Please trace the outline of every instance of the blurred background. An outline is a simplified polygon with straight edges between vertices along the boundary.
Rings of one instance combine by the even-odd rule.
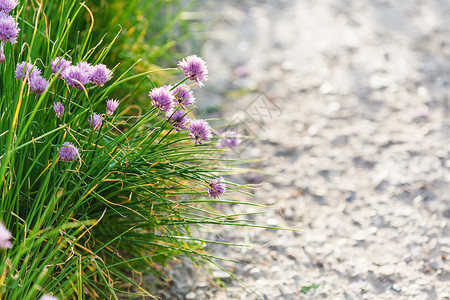
[[[268,206],[269,214],[254,215],[255,222],[271,227],[294,228],[301,231],[266,230],[218,228],[205,234],[213,240],[253,245],[249,247],[209,246],[213,254],[240,262],[219,262],[255,291],[258,295],[219,269],[211,271],[175,263],[164,270],[170,279],[157,285],[161,299],[450,299],[450,120],[449,116],[450,44],[450,2],[446,0],[318,0],[279,0],[199,1],[136,1],[135,7],[120,1],[94,1],[106,20],[114,12],[113,24],[122,24],[121,41],[110,61],[144,59],[139,68],[173,67],[179,58],[197,53],[207,61],[210,76],[206,86],[195,91],[199,110],[212,119],[235,124],[234,130],[248,136],[233,153],[238,158],[255,160],[247,166],[253,171],[233,179],[254,186],[252,201]],[[251,212],[250,207],[223,207],[231,213]],[[147,81],[141,87],[148,90]]]

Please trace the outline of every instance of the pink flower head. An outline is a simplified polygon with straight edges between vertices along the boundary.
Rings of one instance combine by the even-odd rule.
[[[17,79],[22,80],[26,78],[27,76],[29,77],[28,79],[29,81],[31,77],[40,75],[42,73],[41,72],[37,67],[32,65],[32,64],[25,62],[21,62],[23,63],[18,63],[16,69],[15,73]]]
[[[62,104],[59,102],[55,103],[53,103],[53,108],[55,112],[57,117],[60,118],[64,115],[64,108],[63,104]]]
[[[112,78],[112,71],[107,68],[106,65],[102,64],[98,64],[92,68],[90,75],[91,82],[101,87],[102,86],[108,81]]]
[[[44,78],[40,75],[32,75],[29,80],[29,84],[31,91],[38,95],[40,95],[44,93],[47,88],[49,84],[49,82]]]
[[[181,84],[172,90],[172,94],[174,95],[176,102],[175,104],[186,105],[190,105],[194,104],[195,100],[195,99],[192,92],[189,87],[184,84]]]
[[[224,179],[221,177],[211,181],[209,184],[209,188],[207,193],[211,198],[216,199],[220,198],[224,193],[226,189],[225,183],[220,182]]]
[[[174,106],[174,97],[170,90],[171,86],[160,86],[162,87],[154,88],[149,92],[149,96],[151,97],[152,101],[152,105],[156,107],[162,111],[168,113],[172,111]]]
[[[209,141],[212,137],[210,125],[206,121],[201,119],[196,119],[198,120],[192,120],[189,126],[189,134],[190,138],[195,140],[195,145],[197,145],[197,142],[203,145],[202,140],[205,141]]]
[[[94,132],[100,129],[102,125],[103,118],[101,115],[94,113],[94,114],[90,116],[89,120],[88,120],[90,127]]]
[[[59,151],[59,157],[62,161],[67,162],[76,161],[79,156],[79,152],[78,148],[73,145],[72,143],[68,142],[64,142],[63,145]]]
[[[3,13],[7,14],[11,11],[17,6],[19,2],[16,0],[0,0],[0,12],[5,12]]]
[[[117,108],[119,104],[119,101],[114,99],[111,99],[107,101],[106,113],[108,116],[112,116]]]
[[[200,87],[204,86],[203,81],[207,81],[208,71],[206,64],[203,59],[195,55],[191,55],[178,62],[178,65],[183,71],[190,80],[196,81]]]
[[[0,42],[4,44],[8,42],[15,44],[17,41],[18,34],[20,30],[18,27],[18,23],[16,22],[14,18],[8,15],[3,11],[0,11]],[[2,0],[0,0],[0,5],[1,3]]]
[[[0,249],[8,249],[12,247],[12,244],[10,240],[11,236],[11,234],[7,229],[1,222],[0,224]]]
[[[63,76],[66,80],[67,84],[77,89],[78,89],[82,90],[84,86],[90,82],[89,78],[90,74],[86,72],[86,69],[82,68],[81,67],[77,65],[78,66],[67,66],[65,70]]]
[[[84,72],[90,77],[92,72],[94,68],[90,63],[84,61],[80,61],[76,66],[81,70]]]
[[[56,57],[51,63],[51,65],[52,73],[56,75],[59,71],[60,72],[58,76],[60,78],[64,78],[64,71],[65,71],[67,67],[71,66],[71,62],[67,60],[62,57]]]

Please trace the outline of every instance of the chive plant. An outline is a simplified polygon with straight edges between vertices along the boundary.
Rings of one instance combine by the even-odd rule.
[[[93,23],[94,17],[87,6],[79,0],[31,1],[0,0],[0,7],[15,6],[0,13],[0,32],[3,60],[0,64],[0,271],[0,299],[118,299],[119,295],[151,296],[151,291],[146,291],[137,283],[136,276],[151,271],[159,274],[162,264],[178,255],[185,255],[194,260],[213,261],[212,257],[204,251],[205,241],[192,237],[191,233],[195,226],[207,224],[240,226],[251,226],[244,220],[223,215],[213,209],[212,203],[238,203],[227,199],[225,191],[236,191],[241,187],[223,179],[230,169],[223,167],[210,126],[206,120],[199,119],[192,113],[195,89],[201,87],[207,79],[206,63],[197,56],[188,56],[172,68],[147,71],[130,76],[135,64],[121,71],[116,67],[103,64],[114,44],[93,44],[92,23],[85,28],[76,28],[76,20],[87,11]],[[150,80],[163,72],[180,73],[185,79],[148,90],[146,109],[133,109],[125,99],[113,99],[109,96],[115,90],[143,79]]]

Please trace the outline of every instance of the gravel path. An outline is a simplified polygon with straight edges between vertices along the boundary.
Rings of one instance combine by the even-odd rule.
[[[226,282],[226,287],[218,287],[201,272],[183,266],[167,271],[173,278],[169,290],[161,291],[159,296],[166,299],[450,299],[450,102],[449,98],[450,66],[450,2],[446,0],[317,0],[255,1],[210,1],[201,8],[211,21],[207,27],[208,41],[205,45],[204,56],[209,65],[210,80],[199,96],[200,106],[207,107],[225,102],[225,116],[230,120],[250,119],[237,130],[253,134],[257,139],[245,141],[242,153],[238,151],[242,158],[262,158],[261,162],[250,164],[257,170],[278,176],[251,174],[236,179],[258,184],[253,201],[271,206],[272,213],[253,216],[260,224],[301,229],[301,232],[226,228],[219,228],[207,238],[253,245],[249,248],[213,246],[209,248],[215,255],[237,260],[244,264],[226,263],[222,265],[260,294],[261,298],[219,270],[213,274]],[[252,212],[250,207],[231,207],[229,212]]]

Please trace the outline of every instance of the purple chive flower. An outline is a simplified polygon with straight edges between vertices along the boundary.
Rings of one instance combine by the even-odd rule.
[[[79,156],[79,152],[78,148],[73,145],[72,143],[68,142],[64,142],[63,145],[59,151],[59,158],[63,161],[67,162],[76,161]]]
[[[90,77],[94,67],[89,63],[84,61],[80,61],[76,66],[86,73],[87,73],[89,77]]]
[[[149,93],[150,98],[151,96],[152,101],[152,105],[156,107],[162,111],[168,113],[172,111],[174,106],[174,97],[170,90],[170,86],[161,86],[163,87],[153,88]]]
[[[0,11],[0,42],[4,44],[8,42],[15,44],[17,41],[17,37],[20,30],[18,27],[18,23],[16,22],[14,18],[8,15],[2,11]],[[0,4],[1,2],[3,0],[0,0]]]
[[[64,108],[63,104],[62,104],[59,102],[55,103],[54,101],[53,106],[53,108],[55,112],[57,117],[60,118],[64,115]]]
[[[44,295],[38,300],[57,300],[59,299],[55,297],[50,295]]]
[[[217,145],[220,147],[234,147],[238,146],[241,142],[240,135],[237,133],[233,131],[227,131],[223,133]]]
[[[207,194],[212,198],[217,199],[221,197],[224,193],[226,189],[225,184],[221,182],[224,179],[221,177],[211,181],[209,184],[209,188]]]
[[[212,136],[211,132],[211,128],[210,125],[204,120],[199,119],[195,120],[192,120],[189,126],[189,131],[190,131],[189,135],[191,139],[195,139],[195,145],[197,145],[197,142],[203,145],[202,140],[206,141],[210,140]]]
[[[114,99],[111,99],[107,101],[106,113],[108,116],[112,116],[117,108],[119,104],[119,101]]]
[[[208,72],[206,64],[203,59],[195,55],[191,55],[178,62],[178,65],[183,71],[190,80],[195,80],[200,87],[204,85],[201,81],[207,81]]]
[[[1,222],[0,224],[0,249],[10,249],[12,246],[12,244],[10,240],[11,236],[11,234],[7,229]]]
[[[31,91],[38,95],[40,95],[44,93],[47,88],[49,84],[49,82],[44,78],[40,75],[33,75],[30,77],[29,84]]]
[[[102,125],[103,117],[100,117],[102,116],[95,113],[94,114],[90,116],[89,120],[88,120],[90,127],[94,132],[100,129]]]
[[[5,12],[3,13],[7,14],[11,11],[17,6],[19,2],[16,0],[0,0],[0,12]]]
[[[189,87],[184,84],[181,84],[172,90],[172,94],[174,95],[176,102],[176,104],[185,105],[190,105],[194,104],[195,100],[193,93],[190,89]]]
[[[111,79],[113,74],[111,70],[108,69],[106,65],[102,64],[98,64],[92,68],[90,78],[92,83],[93,83],[101,87],[108,81]]]
[[[60,72],[58,76],[59,78],[63,78],[64,76],[64,72],[67,68],[67,67],[71,66],[71,62],[67,60],[62,57],[56,57],[51,63],[52,73],[56,75],[59,71]]]
[[[89,78],[90,74],[86,72],[86,69],[82,68],[78,65],[76,66],[68,66],[65,70],[63,75],[68,85],[69,85],[77,89],[78,89],[82,90],[84,86],[90,82]]]
[[[18,63],[16,69],[16,78],[20,80],[24,79],[28,76],[29,77],[28,79],[29,81],[31,77],[40,75],[42,73],[41,72],[37,67],[32,65],[32,64],[24,62],[20,63]]]
[[[172,113],[172,112],[167,113],[166,116],[168,120],[169,123],[173,125],[173,127],[178,131],[182,131],[180,130],[189,128],[185,125],[188,123],[189,119],[187,116],[185,111],[181,110],[176,110],[176,111]]]

